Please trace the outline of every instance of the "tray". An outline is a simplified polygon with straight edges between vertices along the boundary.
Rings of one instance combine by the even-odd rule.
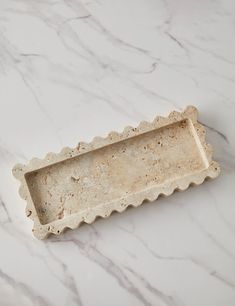
[[[144,200],[155,201],[160,194],[167,196],[173,193],[175,189],[186,190],[190,184],[201,184],[207,177],[212,178],[217,177],[220,171],[219,164],[212,160],[212,147],[205,142],[205,128],[197,122],[197,109],[192,106],[188,106],[185,111],[181,113],[174,111],[166,118],[157,116],[153,122],[141,122],[137,128],[126,127],[122,133],[111,132],[107,138],[96,137],[90,144],[81,142],[75,149],[65,148],[58,154],[50,153],[43,159],[32,159],[28,165],[16,165],[13,170],[13,175],[21,181],[20,196],[27,201],[26,215],[34,221],[33,234],[40,239],[44,239],[50,234],[61,234],[66,228],[75,229],[83,222],[91,224],[98,216],[106,218],[114,211],[122,212],[130,205],[136,207],[142,204]]]

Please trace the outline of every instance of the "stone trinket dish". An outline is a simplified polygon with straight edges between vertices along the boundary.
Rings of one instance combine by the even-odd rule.
[[[26,213],[34,222],[33,234],[40,239],[44,239],[50,234],[59,234],[67,228],[75,229],[83,222],[91,224],[98,216],[108,218],[113,211],[123,212],[130,205],[136,207],[141,205],[144,200],[153,201],[157,199],[160,194],[167,196],[171,194],[176,190],[185,190],[192,184],[200,185],[206,178],[214,178],[218,176],[220,171],[219,164],[212,160],[212,147],[205,142],[205,128],[197,122],[197,109],[192,106],[188,106],[185,111],[181,113],[174,111],[166,118],[157,116],[152,123],[141,122],[138,128],[126,127],[122,133],[111,132],[106,138],[96,137],[90,144],[80,142],[75,149],[65,148],[58,154],[50,153],[43,159],[32,159],[28,165],[16,165],[13,170],[13,175],[21,181],[20,192],[21,197],[27,201]]]

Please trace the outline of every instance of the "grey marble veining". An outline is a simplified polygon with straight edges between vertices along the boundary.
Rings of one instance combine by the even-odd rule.
[[[235,139],[234,128],[235,106],[235,41],[235,3],[228,0],[215,1],[123,0],[119,1],[101,0],[96,1],[72,0],[57,1],[13,0],[3,0],[0,4],[0,239],[0,305],[60,305],[107,306],[132,305],[215,306],[235,304],[235,218],[234,194],[235,174]],[[121,131],[126,124],[135,125],[141,120],[151,120],[157,115],[165,115],[173,109],[182,110],[189,104],[195,105],[200,111],[199,121],[207,127],[207,139],[215,149],[214,157],[222,166],[221,176],[216,180],[143,206],[137,209],[128,209],[123,215],[115,214],[106,220],[99,220],[92,226],[85,225],[60,237],[41,242],[34,239],[30,232],[32,225],[24,213],[25,204],[17,194],[18,186],[11,174],[11,168],[17,162],[25,162],[33,156],[42,157],[49,151],[58,152],[62,146],[75,146],[79,140],[89,141],[96,135],[104,136],[111,130]]]

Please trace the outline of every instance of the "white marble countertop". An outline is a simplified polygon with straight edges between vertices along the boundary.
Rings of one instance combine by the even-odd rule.
[[[1,0],[0,5],[0,238],[0,305],[113,306],[167,305],[171,306],[235,306],[235,134],[234,130],[235,110],[235,2],[231,0],[182,0],[178,1],[158,0]],[[126,124],[135,126],[142,120],[151,120],[157,115],[165,115],[172,110],[183,110],[187,104],[194,104],[200,111],[200,121],[207,126],[207,139],[214,147],[214,159],[221,163],[222,173],[218,179],[159,200],[94,223],[45,241],[37,241],[31,234],[32,223],[25,215],[25,204],[16,191],[19,185],[11,174],[11,169],[16,162],[26,163],[32,157],[42,157],[49,151],[57,152],[64,146],[75,146],[80,140],[89,141],[96,135],[104,136],[111,130],[121,131]]]

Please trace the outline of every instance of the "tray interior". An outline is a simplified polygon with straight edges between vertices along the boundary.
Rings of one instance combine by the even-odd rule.
[[[190,120],[186,119],[166,126],[89,152],[63,161],[58,163],[26,174],[25,176],[28,187],[41,224],[48,224],[53,221],[59,220],[76,213],[87,211],[99,205],[105,204],[142,191],[145,189],[164,184],[165,182],[172,181],[180,177],[188,176],[207,168],[208,163],[198,137]]]

